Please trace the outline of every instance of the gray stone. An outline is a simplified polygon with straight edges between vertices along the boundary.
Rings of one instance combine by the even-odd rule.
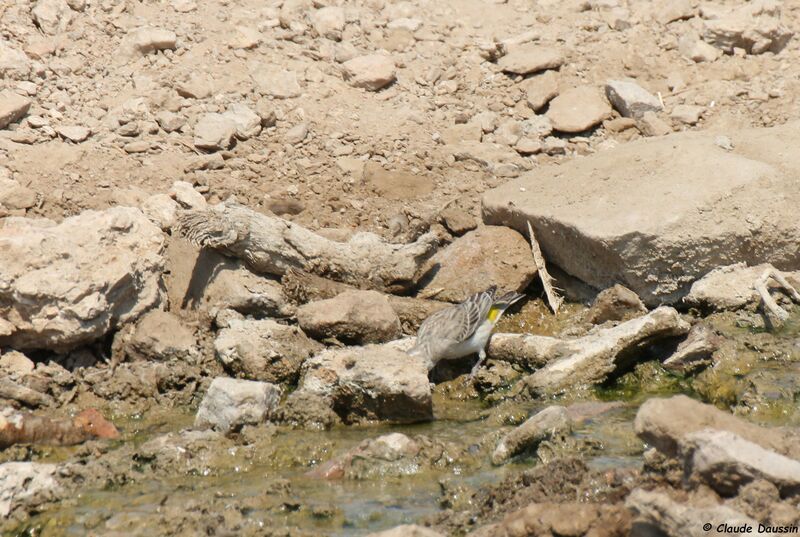
[[[375,291],[358,291],[345,291],[333,298],[308,303],[298,308],[297,319],[301,328],[313,337],[322,338],[332,337],[344,342],[360,344],[385,342],[398,338],[401,334],[401,323],[386,295]]]
[[[210,113],[202,116],[198,121],[194,128],[194,145],[199,148],[210,150],[218,150],[230,148],[237,130],[237,125],[232,119],[222,114],[214,113]]]
[[[800,462],[762,447],[728,431],[705,429],[687,435],[681,440],[680,447],[681,456],[685,461],[685,467],[689,473],[697,476],[723,496],[734,496],[743,485],[759,479],[768,480],[776,486],[783,497],[796,495],[800,488]]]
[[[229,373],[249,379],[279,383],[296,383],[299,376],[300,368],[306,359],[323,350],[323,346],[307,337],[298,327],[283,325],[271,320],[231,320],[227,327],[219,331],[214,342],[214,346],[217,358]]]
[[[508,53],[498,60],[498,66],[504,71],[521,75],[525,75],[534,73],[548,69],[554,69],[560,67],[564,62],[563,57],[560,51],[556,49],[547,47],[537,44],[528,43],[510,47]]]
[[[496,447],[492,455],[492,463],[496,465],[502,464],[514,456],[525,451],[533,449],[541,442],[555,436],[568,435],[571,431],[572,424],[567,409],[561,406],[550,406],[537,413],[503,437]]]
[[[800,159],[793,153],[780,150],[774,140],[800,144],[800,128],[796,122],[778,127],[737,131],[735,151],[725,151],[715,145],[713,135],[702,133],[680,133],[653,140],[635,141],[606,151],[556,166],[539,168],[535,173],[507,183],[483,195],[483,220],[488,224],[509,226],[525,233],[530,220],[547,261],[598,289],[621,283],[635,292],[650,306],[681,301],[693,282],[717,267],[742,262],[755,264],[769,262],[783,271],[800,269],[800,222],[793,215],[800,201],[800,191],[793,186],[800,171]]]
[[[34,511],[40,505],[57,499],[62,488],[56,478],[58,466],[54,464],[50,464],[31,462],[7,462],[0,465],[0,515],[5,519],[16,510]]]
[[[425,362],[387,344],[326,350],[305,362],[298,391],[313,395],[326,402],[327,406],[335,411],[345,423],[382,420],[402,423],[428,421],[433,420],[432,397],[428,376],[428,368]]]
[[[358,88],[363,88],[372,91],[376,91],[392,83],[396,79],[394,62],[390,57],[379,54],[368,55],[356,57],[343,63],[343,75],[345,79],[351,85]]]
[[[122,324],[134,321],[144,313],[162,303],[161,275],[164,268],[163,250],[164,234],[140,210],[129,207],[117,207],[103,211],[85,211],[58,224],[44,219],[6,218],[0,230],[0,297],[0,345],[21,349],[49,349],[61,352],[95,341]]]
[[[609,329],[591,332],[586,336],[573,340],[559,340],[551,338],[537,340],[543,350],[539,353],[548,355],[547,364],[524,380],[531,392],[538,394],[552,394],[603,381],[612,373],[629,369],[637,358],[641,358],[641,352],[631,353],[633,349],[640,349],[658,340],[687,334],[690,327],[680,316],[676,310],[668,307],[660,307],[646,315],[628,321]]]
[[[660,111],[662,108],[661,104],[657,97],[653,95],[632,80],[613,80],[608,82],[605,87],[606,96],[613,106],[622,116],[638,118],[648,111]]]
[[[436,295],[436,299],[453,302],[460,302],[473,294],[484,290],[491,285],[495,285],[502,291],[523,291],[538,273],[529,244],[525,237],[507,227],[484,226],[466,234],[435,254],[422,269],[426,274],[421,281],[420,290],[439,290]]]
[[[800,431],[793,429],[772,428],[764,427],[751,423],[713,406],[696,401],[684,395],[679,395],[668,398],[650,398],[639,408],[634,423],[635,430],[641,439],[668,456],[675,457],[679,454],[680,446],[691,433],[705,429],[712,429],[731,432],[766,449],[797,460],[800,455]]]
[[[236,379],[224,377],[217,377],[211,383],[201,403],[196,416],[194,426],[201,429],[212,428],[224,433],[235,431],[245,425],[258,425],[266,422],[276,408],[281,396],[281,388],[271,383]]]
[[[610,105],[604,96],[595,88],[590,85],[573,88],[561,93],[551,101],[547,114],[555,130],[568,133],[583,132],[599,124],[610,116],[612,112]]]
[[[4,129],[10,124],[18,121],[25,116],[30,108],[32,101],[26,97],[17,94],[10,91],[4,91],[0,93],[0,129]]]

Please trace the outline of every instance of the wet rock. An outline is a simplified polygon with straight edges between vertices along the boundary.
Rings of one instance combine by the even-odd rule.
[[[549,102],[558,95],[558,76],[555,71],[547,71],[543,73],[527,79],[523,82],[522,86],[526,94],[526,99],[528,104],[533,110],[538,112]]]
[[[572,133],[583,132],[599,124],[611,115],[612,110],[606,98],[595,88],[590,85],[573,88],[561,93],[550,102],[550,106],[546,115],[550,120],[554,129],[561,132]]]
[[[531,74],[548,69],[555,69],[561,66],[564,61],[561,52],[555,49],[535,44],[523,44],[512,47],[509,47],[509,52],[498,60],[498,65],[503,71],[521,75]]]
[[[72,19],[72,12],[69,6],[65,0],[38,0],[31,11],[33,19],[39,28],[46,34],[53,35],[65,31]]]
[[[572,424],[566,409],[560,406],[552,406],[544,409],[533,416],[502,438],[496,447],[492,455],[492,463],[496,465],[502,464],[514,456],[525,451],[535,449],[539,443],[555,436],[568,435],[571,431]]]
[[[507,183],[485,194],[482,205],[484,223],[495,225],[507,225],[524,233],[530,220],[547,260],[598,289],[621,283],[638,294],[650,306],[681,301],[694,281],[717,267],[740,262],[755,264],[769,262],[783,270],[800,270],[800,222],[791,216],[800,199],[800,193],[792,188],[790,176],[778,170],[795,168],[795,157],[777,150],[774,139],[800,143],[800,130],[796,125],[739,131],[735,151],[726,151],[716,146],[713,134],[680,132],[652,141],[636,141],[554,167],[540,167],[534,174]],[[669,207],[657,201],[660,196],[671,196]],[[663,166],[665,153],[671,155],[669,167]],[[564,177],[569,177],[570,190],[564,191]],[[651,170],[645,178],[643,169]]]
[[[279,383],[296,383],[302,365],[306,359],[323,350],[323,346],[307,337],[298,327],[283,325],[271,320],[232,320],[227,327],[219,332],[214,342],[214,346],[217,357],[229,373],[249,379]]]
[[[370,161],[365,164],[363,170],[363,178],[365,183],[380,196],[393,200],[414,199],[430,194],[433,190],[435,185],[431,179],[420,174],[414,174],[400,170],[386,170],[380,164]]]
[[[198,121],[194,128],[194,145],[201,149],[205,149],[214,151],[229,148],[237,131],[237,125],[233,119],[222,114],[214,113],[210,113],[202,116]]]
[[[608,321],[618,321],[627,320],[633,317],[639,316],[647,313],[647,310],[638,295],[629,289],[618,284],[605,290],[598,294],[587,314],[587,320],[594,324],[601,324]]]
[[[482,143],[474,142],[462,142],[448,147],[456,161],[471,161],[477,164],[493,175],[500,177],[516,177],[523,171],[531,168],[530,163],[518,155],[516,151],[500,144],[490,143]]]
[[[731,432],[748,441],[796,460],[800,454],[800,432],[790,429],[768,428],[756,425],[709,405],[695,401],[684,395],[679,395],[667,399],[651,398],[642,405],[637,413],[634,425],[637,434],[646,442],[670,457],[676,457],[679,451],[679,446],[687,435],[703,429],[711,429]]]
[[[162,361],[177,360],[194,360],[200,355],[193,330],[186,326],[181,319],[171,313],[159,310],[154,310],[145,314],[138,320],[131,336],[127,343],[125,351],[128,357],[150,360]]]
[[[703,38],[708,42],[730,54],[734,48],[742,49],[752,54],[760,54],[768,51],[778,53],[784,48],[794,33],[780,23],[780,3],[768,1],[757,1],[729,10],[724,11],[718,15],[714,13],[714,18],[708,18],[703,22],[704,28]]]
[[[23,118],[28,112],[32,103],[30,99],[9,91],[4,91],[0,93],[0,129],[4,129],[9,125]]]
[[[367,346],[326,350],[305,362],[299,390],[316,395],[328,401],[328,405],[338,414],[345,423],[380,420],[399,422],[411,422],[428,421],[432,419],[432,396],[427,374],[429,370],[424,362],[403,352],[384,345],[371,345]]]
[[[667,369],[683,374],[691,374],[711,364],[713,355],[719,348],[723,341],[723,337],[711,328],[702,324],[694,325],[685,340],[681,342],[673,354],[668,357],[662,364]]]
[[[641,117],[645,112],[650,111],[656,112],[661,110],[662,106],[658,98],[650,93],[639,85],[634,80],[615,80],[607,82],[605,88],[606,96],[616,110],[624,117]]]
[[[0,290],[0,320],[0,345],[23,349],[47,349],[63,351],[97,340],[119,325],[133,321],[147,311],[158,306],[163,300],[160,282],[164,261],[162,255],[164,235],[138,208],[117,207],[103,211],[85,211],[58,224],[42,219],[7,218],[0,232],[0,281],[6,282]]]
[[[234,123],[236,131],[236,137],[241,140],[246,140],[258,135],[261,131],[261,117],[254,112],[248,107],[242,104],[232,104],[223,115]]]
[[[55,128],[55,131],[63,138],[72,142],[77,143],[85,141],[91,134],[91,130],[89,128],[81,126],[60,126]]]
[[[743,485],[758,479],[764,479],[774,484],[784,497],[797,494],[800,489],[800,462],[762,447],[731,432],[706,429],[687,434],[680,442],[681,457],[685,460],[686,471],[707,483],[723,496],[734,496]]]
[[[49,464],[30,462],[7,462],[0,465],[0,516],[7,518],[16,511],[34,511],[39,505],[58,499],[62,489],[56,477],[58,467],[54,464]]]
[[[328,6],[317,10],[311,14],[311,19],[313,27],[317,34],[328,39],[339,41],[342,37],[342,32],[345,26],[345,13],[343,8],[336,6]]]
[[[694,125],[698,123],[702,115],[705,110],[704,107],[692,105],[677,105],[671,110],[670,117],[673,119],[687,125]]]
[[[231,263],[218,269],[209,285],[205,289],[203,300],[208,308],[232,309],[245,315],[254,315],[258,317],[286,317],[294,314],[294,308],[283,292],[281,284],[276,281],[255,275],[244,267]]]
[[[296,72],[277,67],[258,64],[254,64],[250,69],[250,75],[253,80],[257,92],[265,96],[269,96],[279,99],[288,99],[300,96],[303,92],[298,82]]]
[[[510,537],[519,535],[586,536],[622,537],[631,535],[631,516],[623,506],[576,502],[565,502],[563,503],[533,503],[508,515],[499,522],[481,528],[468,534],[469,537]]]
[[[13,210],[23,210],[28,209],[36,205],[38,197],[35,191],[29,188],[23,186],[15,180],[8,178],[0,177],[0,207]]]
[[[372,91],[376,91],[394,82],[395,78],[395,67],[394,63],[390,57],[378,54],[370,54],[372,55],[360,56],[347,61],[342,64],[344,77],[353,87],[362,88]]]
[[[297,319],[301,328],[314,337],[319,338],[335,338],[341,341],[359,344],[384,342],[398,338],[401,334],[400,320],[391,305],[386,295],[375,291],[346,291],[333,298],[309,303],[297,309]]]
[[[421,285],[422,292],[442,289],[436,295],[436,299],[453,302],[460,302],[472,294],[484,290],[491,285],[497,285],[502,291],[523,291],[536,275],[537,270],[528,242],[522,235],[508,228],[493,226],[484,226],[466,234],[435,254],[423,269],[426,273]]]
[[[643,526],[641,531],[659,531],[661,535],[700,537],[710,533],[702,528],[707,523],[721,524],[718,521],[731,527],[747,525],[757,529],[758,523],[744,514],[724,505],[700,506],[695,506],[679,503],[673,500],[664,492],[636,489],[627,497],[625,504],[635,515],[634,523]]]
[[[327,430],[337,424],[341,424],[340,418],[332,409],[328,400],[319,395],[302,390],[291,392],[284,402],[274,413],[273,420],[282,423],[297,427],[313,429]]]
[[[269,383],[220,377],[216,377],[211,383],[198,409],[194,424],[197,429],[213,428],[221,432],[226,433],[240,429],[243,425],[256,425],[264,423],[275,409],[280,399],[281,390],[278,386]]]
[[[422,526],[411,524],[402,525],[386,530],[368,534],[367,537],[443,537],[442,534]]]
[[[641,349],[657,340],[686,334],[689,330],[689,326],[674,309],[667,307],[660,307],[646,315],[631,320],[606,330],[596,330],[581,338],[573,340],[537,339],[540,349],[534,355],[537,361],[546,356],[547,365],[525,379],[529,389],[535,393],[550,393],[562,391],[585,384],[601,382],[614,372],[624,371],[632,366],[632,360],[641,359]]]
[[[708,311],[714,311],[737,310],[760,301],[760,297],[753,287],[756,280],[770,267],[767,263],[748,267],[743,262],[731,265],[716,268],[692,284],[689,293],[683,300],[687,304]],[[800,282],[800,271],[784,273],[789,282]],[[768,289],[774,290],[774,282],[768,282]]]
[[[211,430],[183,430],[160,435],[145,442],[138,447],[134,455],[136,462],[145,466],[156,475],[215,475],[219,470],[218,452],[232,448],[232,442],[226,438],[219,432]]]
[[[679,52],[684,56],[698,63],[705,62],[713,62],[722,56],[722,52],[717,48],[691,35],[683,36],[679,41],[678,46]]]

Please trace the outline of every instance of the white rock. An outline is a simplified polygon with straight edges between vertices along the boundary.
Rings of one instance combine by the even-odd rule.
[[[761,264],[747,267],[743,262],[735,264],[716,268],[693,283],[688,294],[684,299],[685,303],[702,309],[715,311],[736,310],[760,301],[760,297],[753,287],[754,282],[769,268],[769,264]],[[790,280],[800,281],[800,271],[783,273]],[[771,281],[767,287],[775,285]]]
[[[261,131],[261,117],[248,107],[246,105],[237,103],[229,106],[223,116],[232,120],[235,125],[237,138],[244,140],[257,136]]]
[[[103,211],[85,211],[58,224],[45,219],[7,218],[0,230],[0,304],[0,319],[7,320],[0,332],[0,346],[9,346],[19,349],[49,349],[60,352],[95,341],[122,323],[133,321],[145,312],[161,304],[163,299],[160,281],[164,263],[162,255],[164,235],[140,210],[129,207],[116,207]]]
[[[145,215],[153,222],[165,231],[170,229],[174,223],[179,206],[177,202],[169,196],[165,194],[156,194],[146,199],[142,204],[141,208]]]
[[[190,183],[183,181],[175,181],[172,185],[169,195],[173,199],[182,207],[186,209],[204,209],[207,205],[205,198],[198,192],[194,188]]]
[[[353,87],[362,88],[372,91],[376,91],[394,82],[395,78],[395,67],[394,63],[390,57],[378,54],[370,54],[372,55],[360,56],[349,60],[343,64],[344,73],[344,77]]]
[[[648,111],[660,111],[662,108],[661,104],[657,97],[653,95],[632,80],[614,80],[607,82],[605,88],[606,95],[613,107],[619,111],[622,116],[638,118]]]
[[[230,148],[237,130],[237,125],[231,118],[218,113],[210,113],[202,116],[198,121],[194,128],[194,145],[199,148],[210,150],[218,150]]]
[[[194,424],[196,428],[213,428],[224,433],[235,431],[245,425],[256,425],[264,423],[268,420],[280,400],[281,388],[271,383],[221,377],[217,377],[212,382],[199,407]]]

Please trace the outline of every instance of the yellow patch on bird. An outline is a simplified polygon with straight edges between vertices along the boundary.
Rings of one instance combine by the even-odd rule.
[[[501,314],[502,310],[498,308],[492,307],[489,312],[488,315],[488,320],[491,322],[495,322]]]

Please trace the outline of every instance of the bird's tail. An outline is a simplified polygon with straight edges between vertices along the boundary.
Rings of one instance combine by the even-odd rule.
[[[501,310],[505,310],[516,302],[525,297],[525,295],[511,291],[499,296],[495,298],[492,307]]]

